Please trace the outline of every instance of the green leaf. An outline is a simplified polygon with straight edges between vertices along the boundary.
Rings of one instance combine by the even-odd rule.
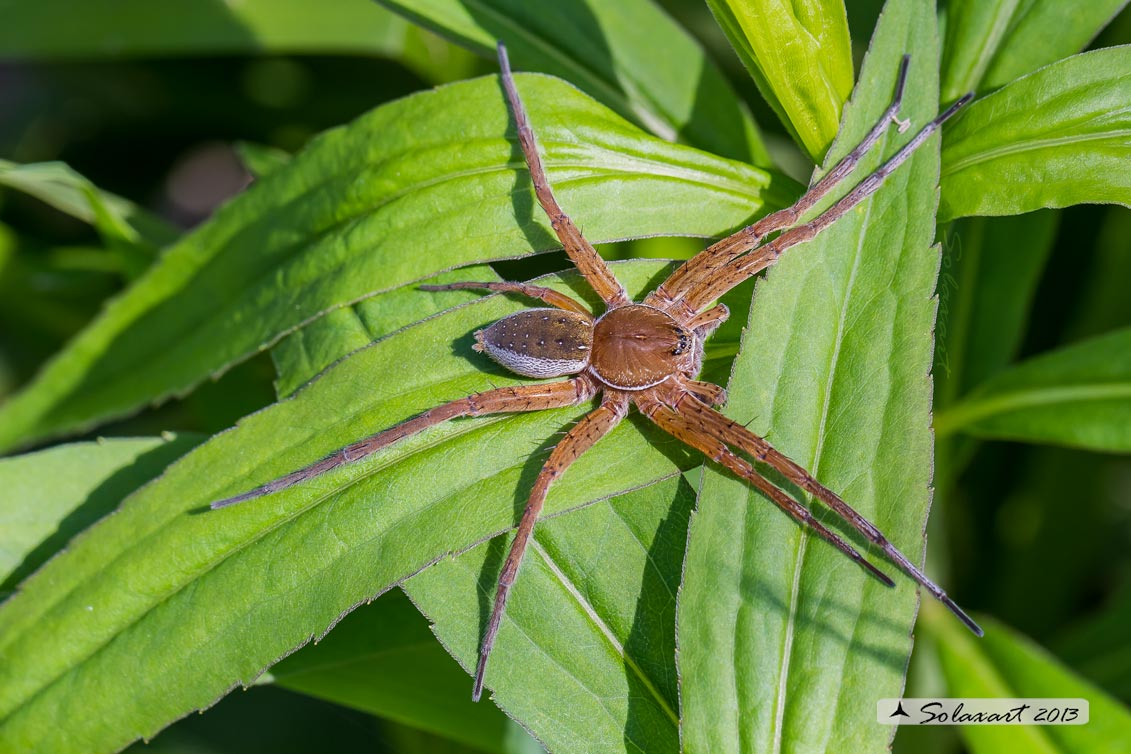
[[[1021,0],[949,0],[945,6],[946,33],[941,70],[941,99],[946,102],[955,100],[967,92],[977,90],[986,70],[1007,33]],[[1034,5],[1033,0],[1028,0],[1027,5]]]
[[[876,195],[804,247],[788,252],[757,288],[744,346],[728,388],[732,397],[725,413],[768,439],[870,519],[913,561],[921,560],[931,477],[930,371],[938,250],[932,246],[938,163],[936,137],[918,151]],[[794,751],[879,751],[890,745],[891,730],[874,724],[875,698],[901,695],[917,599],[914,583],[899,577],[896,590],[886,589],[843,555],[780,512],[769,500],[713,469],[705,477],[691,529],[677,619],[685,752],[758,752],[779,750],[785,741]],[[914,50],[902,115],[921,125],[936,114],[936,35],[933,10],[928,3],[889,1],[879,22],[840,136],[826,163],[846,154],[889,104],[903,51]],[[891,130],[856,170],[854,183],[912,135]],[[835,517],[815,503],[817,517],[831,524]]]
[[[484,56],[494,59],[497,40],[505,41],[514,69],[547,73],[566,79],[614,111],[665,139],[682,141],[727,157],[765,166],[772,164],[753,119],[723,75],[706,56],[699,44],[652,0],[619,0],[611,3],[598,0],[579,0],[568,3],[532,3],[521,0],[378,0],[385,6]]]
[[[1047,207],[1063,207],[1080,203],[1112,203],[1131,205],[1131,174],[1125,169],[1131,154],[1131,113],[1125,105],[1131,98],[1131,47],[1116,47],[1085,53],[1054,63],[971,104],[947,130],[942,156],[942,197],[940,220],[972,215],[1013,215]]]
[[[693,489],[679,476],[539,524],[512,594],[486,676],[493,700],[535,734],[552,751],[582,751],[672,753],[679,751],[679,704],[675,663],[675,608]],[[509,543],[499,538],[411,578],[404,587],[423,612],[436,622],[435,630],[443,643],[468,670],[475,667],[481,629],[490,611],[495,582]],[[616,436],[609,436],[591,452],[616,452]],[[525,487],[515,496],[525,503]]]
[[[104,236],[131,244],[148,251],[147,265],[158,248],[175,240],[180,234],[175,228],[128,200],[97,188],[87,179],[63,163],[52,162],[21,165],[0,159],[0,185],[24,192],[79,220],[97,226]]]
[[[278,686],[358,709],[454,740],[488,752],[503,752],[507,737],[515,735],[507,718],[494,705],[471,702],[467,675],[440,646],[424,620],[400,590],[393,590],[379,598],[373,605],[360,608],[345,618],[322,642],[306,647],[272,667],[265,678]]]
[[[490,297],[400,331],[343,360],[290,399],[255,414],[188,454],[37,572],[0,609],[0,750],[113,751],[139,736],[149,736],[189,711],[208,705],[239,682],[250,682],[268,665],[333,625],[344,613],[450,553],[462,551],[512,527],[542,457],[531,450],[554,442],[554,433],[586,411],[585,407],[452,422],[400,443],[375,456],[253,503],[213,513],[205,505],[305,465],[356,439],[469,392],[520,381],[479,359],[466,360],[472,330],[522,307],[504,297]],[[572,467],[546,503],[549,515],[666,480],[693,463],[681,447],[660,442],[628,421]],[[668,268],[649,261],[615,266],[631,293],[651,287]],[[649,644],[641,649],[649,658],[662,651]],[[585,731],[591,721],[577,717],[575,729]],[[617,706],[637,704],[632,695]]]
[[[1131,752],[1131,711],[1063,665],[1030,640],[992,619],[981,621],[987,633],[982,641],[966,635],[934,605],[925,605],[923,612],[927,624],[939,640],[939,651],[950,697],[975,697],[1085,698],[1090,703],[1090,722],[1085,725],[1051,725],[1047,726],[987,725],[962,726],[958,730],[974,754],[996,754],[1007,751],[1066,754],[1117,754]]]
[[[1083,50],[1127,6],[1127,0],[1092,0],[1086,3],[1065,3],[1054,0],[1021,0],[1005,38],[985,74],[982,88],[990,89],[1002,86],[1017,78]]]
[[[820,160],[837,134],[843,106],[853,86],[853,69],[851,43],[844,5],[841,0],[803,0],[791,2],[776,0],[708,0],[708,5],[764,97],[807,154],[815,161]]]
[[[936,386],[934,408],[942,411],[1005,367],[1016,355],[1025,334],[1032,303],[1056,235],[1060,213],[1048,210],[1015,217],[971,218],[957,222],[949,233],[939,284],[940,298],[935,369]],[[958,437],[939,443],[936,449],[937,488],[961,471],[978,444],[969,437]]]
[[[985,91],[997,88],[1047,65],[1083,50],[1126,4],[1128,0],[1097,0],[1086,3],[1066,3],[1055,0],[952,0],[947,7],[947,38],[944,50],[942,100],[950,101],[971,90]]]
[[[1131,327],[1037,356],[991,379],[961,402],[935,416],[935,431],[940,438],[959,431],[982,437],[1047,443],[1113,452],[1131,452]]]
[[[272,172],[163,254],[155,265],[51,362],[25,390],[0,407],[0,449],[79,429],[188,391],[326,311],[467,264],[555,248],[558,244],[534,198],[518,146],[503,137],[511,126],[497,78],[489,77],[424,92],[380,107],[349,125],[323,134],[285,166]],[[740,225],[765,206],[782,206],[794,192],[792,183],[761,170],[649,137],[560,80],[527,75],[518,79],[562,206],[584,220],[585,233],[594,241],[658,234],[714,235]]]
[[[171,462],[200,442],[200,438],[189,435],[157,438],[111,439],[65,445],[0,461],[0,532],[4,533],[0,546],[0,591],[9,591],[15,583],[37,569],[79,532],[111,511],[123,497],[158,474]]]
[[[108,58],[149,56],[242,54],[267,52],[297,53],[374,54],[399,58],[429,80],[450,80],[468,75],[468,61],[446,49],[442,43],[369,0],[325,0],[314,5],[304,0],[242,0],[237,3],[198,2],[194,0],[166,0],[158,13],[148,0],[88,0],[79,4],[68,0],[46,0],[34,3],[18,3],[6,8],[5,24],[0,29],[0,57],[42,60]]]
[[[272,350],[271,354],[277,370],[276,393],[280,398],[288,396],[338,359],[395,331],[459,304],[481,298],[484,292],[463,290],[438,292],[421,291],[415,286],[406,286],[329,313],[284,338]],[[425,281],[431,285],[457,281],[495,281],[500,279],[489,265],[478,265],[447,272]]]

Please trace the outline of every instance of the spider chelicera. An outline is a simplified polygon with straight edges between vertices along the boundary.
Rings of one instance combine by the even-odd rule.
[[[541,410],[577,405],[601,395],[600,405],[574,425],[554,447],[536,479],[499,578],[493,609],[482,641],[472,694],[476,701],[481,695],[486,667],[510,592],[551,483],[626,416],[631,404],[662,429],[753,485],[791,517],[808,527],[889,587],[895,583],[838,535],[822,524],[799,502],[761,475],[749,459],[770,466],[799,488],[823,502],[980,636],[978,625],[869,521],[765,440],[711,408],[725,403],[725,389],[696,379],[702,366],[704,342],[729,315],[725,305],[711,303],[735,286],[774,263],[786,249],[809,240],[877,190],[884,180],[973,96],[966,95],[926,125],[891,158],[815,219],[798,225],[803,215],[847,176],[892,123],[902,131],[910,125],[897,119],[910,58],[903,58],[892,103],[864,139],[792,206],[771,214],[716,243],[682,265],[641,303],[633,303],[607,266],[556,201],[538,153],[535,138],[516,87],[503,43],[497,45],[502,80],[537,197],[570,259],[605,304],[606,311],[597,317],[573,298],[545,287],[511,282],[461,283],[420,287],[427,290],[479,289],[519,294],[550,305],[513,314],[476,333],[475,349],[519,375],[542,378],[574,376],[564,381],[497,388],[452,401],[342,449],[327,458],[243,494],[212,503],[216,509],[276,492],[377,452],[409,436],[456,417]],[[781,233],[763,244],[767,234]]]

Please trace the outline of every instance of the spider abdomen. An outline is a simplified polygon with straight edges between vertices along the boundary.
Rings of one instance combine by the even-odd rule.
[[[636,304],[610,310],[594,324],[593,349],[590,366],[599,379],[609,386],[627,390],[641,390],[658,384],[693,365],[701,345],[694,334],[682,326],[668,314],[649,306]]]
[[[585,315],[560,309],[532,309],[519,312],[504,318],[475,334],[477,342],[475,350],[484,352],[499,364],[520,375],[545,378],[578,373],[588,365],[593,341],[593,324]]]

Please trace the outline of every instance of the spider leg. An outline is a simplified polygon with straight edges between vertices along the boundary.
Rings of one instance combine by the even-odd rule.
[[[972,99],[973,94],[967,94],[926,125],[897,152],[875,171],[866,177],[846,195],[810,222],[789,229],[748,256],[733,258],[706,279],[696,281],[682,299],[681,306],[689,313],[699,312],[714,300],[759,271],[773,264],[785,250],[814,238],[822,231],[880,188],[886,179],[948,119]]]
[[[509,594],[550,486],[579,457],[618,424],[627,413],[629,402],[626,395],[608,390],[602,404],[572,427],[554,448],[534,483],[530,496],[499,578],[494,604],[481,647],[475,678],[472,699],[478,701],[482,692],[487,661],[496,639]]]
[[[587,378],[581,377],[560,382],[532,384],[498,388],[474,394],[431,409],[409,420],[345,447],[315,463],[242,494],[212,502],[210,508],[217,509],[274,493],[320,475],[340,466],[360,460],[399,441],[445,421],[462,416],[477,416],[495,413],[534,411],[580,404],[597,393],[595,384]]]
[[[645,303],[665,309],[681,298],[705,276],[709,275],[732,259],[756,247],[767,234],[795,225],[804,214],[854,170],[859,161],[877,142],[891,124],[896,124],[901,134],[910,123],[898,119],[910,59],[910,55],[904,55],[899,70],[892,102],[862,141],[819,180],[793,205],[773,213],[717,242],[682,265],[648,297]]]
[[[567,295],[545,287],[513,282],[456,282],[456,283],[436,285],[419,285],[417,289],[427,291],[441,291],[467,289],[479,289],[497,292],[505,292],[516,293],[531,298],[540,300],[557,308],[582,314],[591,318],[591,314],[585,306]]]
[[[635,400],[639,409],[662,429],[686,444],[699,450],[713,460],[753,485],[785,512],[799,522],[810,527],[816,533],[886,586],[894,587],[893,581],[852,546],[822,524],[803,506],[758,473],[749,462],[735,454],[723,441],[696,422],[650,396],[638,395]]]
[[[729,318],[729,308],[721,303],[691,318],[685,326],[689,329],[693,330],[700,339],[704,339],[708,337]]]
[[[625,290],[615,278],[604,261],[558,204],[555,198],[539,155],[533,132],[515,84],[504,44],[500,41],[497,46],[502,82],[514,116],[520,143],[532,180],[537,198],[551,222],[553,229],[571,260],[593,289],[610,308],[631,303]]]
[[[890,560],[955,614],[975,635],[982,636],[982,630],[942,589],[932,581],[907,557],[886,538],[879,529],[850,506],[835,493],[821,484],[801,466],[778,451],[763,438],[692,398],[679,403],[680,412],[713,436],[747,453],[777,470],[793,483],[823,502],[851,526],[882,551]]]
[[[709,382],[688,379],[681,382],[681,386],[690,392],[706,404],[716,406],[720,406],[726,403],[727,399],[727,393],[725,389],[713,383]]]

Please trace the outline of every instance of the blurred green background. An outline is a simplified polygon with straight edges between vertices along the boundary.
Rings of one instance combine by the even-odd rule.
[[[121,9],[121,22],[105,33],[76,6],[74,38],[35,37],[35,11],[0,30],[0,159],[21,163],[62,161],[99,187],[143,205],[177,228],[191,228],[251,181],[241,154],[269,160],[272,148],[292,153],[319,131],[348,121],[382,102],[448,81],[494,72],[495,64],[409,25],[362,0],[334,2],[323,41],[288,28],[285,7],[256,27],[221,3],[196,3],[189,23],[171,24],[148,20],[141,6]],[[930,572],[947,573],[950,592],[966,608],[988,612],[1045,646],[1062,661],[1127,704],[1131,696],[1131,462],[1124,457],[1013,442],[951,442],[938,459],[939,471],[962,469],[954,484],[941,483],[931,527]],[[131,279],[129,261],[106,255],[93,227],[21,191],[0,190],[0,400],[30,379],[40,365],[98,312],[103,302]],[[960,285],[969,239],[998,235],[1002,242],[1024,242],[1024,227],[1053,224],[1055,239],[1038,274],[1018,359],[1131,324],[1131,210],[1106,206],[1080,206],[1018,218],[1013,229],[978,229],[979,219],[961,221],[945,229],[940,334]],[[300,693],[269,686],[231,695],[207,714],[179,721],[145,749],[167,752],[452,751],[481,750]],[[151,435],[169,430],[210,435],[274,400],[272,363],[262,354],[177,401],[98,430],[89,437]],[[730,48],[706,6],[693,0],[663,0],[666,9],[704,42],[753,111],[782,169],[804,181],[808,169]],[[603,250],[609,256],[689,256],[703,245],[687,238],[621,243]],[[959,751],[962,745],[951,730],[934,729],[897,737],[896,751]],[[859,62],[881,2],[849,2],[850,23]],[[516,280],[566,266],[562,255],[498,265],[503,276]],[[1131,13],[1124,11],[1093,44],[1097,47],[1131,43]],[[939,669],[913,659],[907,695],[931,692]],[[539,749],[514,723],[508,723],[509,751]],[[948,356],[943,348],[938,371],[945,374]]]

